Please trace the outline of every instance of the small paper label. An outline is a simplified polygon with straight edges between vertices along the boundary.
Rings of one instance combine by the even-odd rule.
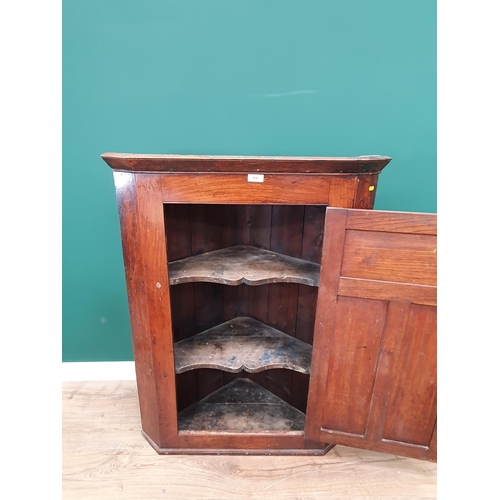
[[[248,174],[248,182],[255,182],[260,183],[264,182],[264,175],[262,174]]]
[[[371,191],[373,191],[375,188],[373,185],[371,186],[369,186],[368,190]]]

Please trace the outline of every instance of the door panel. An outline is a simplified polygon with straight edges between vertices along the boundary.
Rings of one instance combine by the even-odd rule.
[[[337,313],[338,318],[336,334],[332,340],[332,344],[326,391],[331,397],[325,401],[323,427],[357,435],[363,435],[366,428],[376,370],[376,366],[387,306],[384,302],[346,297],[339,297]],[[349,393],[349,398],[342,397]]]
[[[384,368],[390,370],[392,377],[391,388],[384,428],[381,436],[383,440],[388,440],[411,443],[425,446],[429,446],[436,417],[436,351],[435,347],[436,317],[436,308],[412,304],[406,329],[397,336],[393,351],[388,351],[389,346],[385,346],[383,353],[386,357],[393,356],[393,366],[388,362],[386,367],[380,367],[381,375]]]
[[[436,286],[436,272],[435,259],[429,259],[430,255],[436,251],[436,236],[429,235],[392,233],[379,231],[367,231],[347,230],[342,264],[341,275],[345,277],[361,278],[384,281],[416,284]]]
[[[333,250],[323,255],[319,290],[308,407],[305,430],[307,438],[436,461],[436,219],[435,215],[328,208],[325,221],[324,248]]]

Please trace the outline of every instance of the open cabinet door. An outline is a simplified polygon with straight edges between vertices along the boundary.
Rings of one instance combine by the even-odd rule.
[[[436,215],[422,214],[327,208],[315,328],[313,354],[305,434],[308,439],[391,453],[398,455],[436,461],[436,298],[437,292]]]

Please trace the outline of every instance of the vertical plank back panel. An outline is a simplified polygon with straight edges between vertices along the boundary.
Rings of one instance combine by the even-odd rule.
[[[195,255],[223,248],[223,226],[222,207],[218,205],[212,205],[192,204],[191,209],[191,225],[192,255]],[[194,309],[195,331],[199,333],[218,324],[223,321],[223,287],[217,284],[209,283],[193,283],[194,299]],[[223,386],[222,372],[215,370],[197,370],[198,400]]]
[[[304,206],[273,206],[272,211],[271,250],[295,257],[300,257],[302,246]],[[298,285],[289,283],[278,283],[269,286],[268,311],[268,324],[292,336],[296,335],[296,321],[298,294]],[[279,371],[269,375],[270,391],[274,385],[283,387],[284,392],[283,396],[286,402],[291,403],[293,373],[288,371]]]

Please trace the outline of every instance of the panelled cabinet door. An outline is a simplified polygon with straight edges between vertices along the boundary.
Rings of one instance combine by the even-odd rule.
[[[374,450],[434,461],[436,457],[436,280],[436,215],[328,208],[326,217],[308,406],[305,431],[308,439]]]

